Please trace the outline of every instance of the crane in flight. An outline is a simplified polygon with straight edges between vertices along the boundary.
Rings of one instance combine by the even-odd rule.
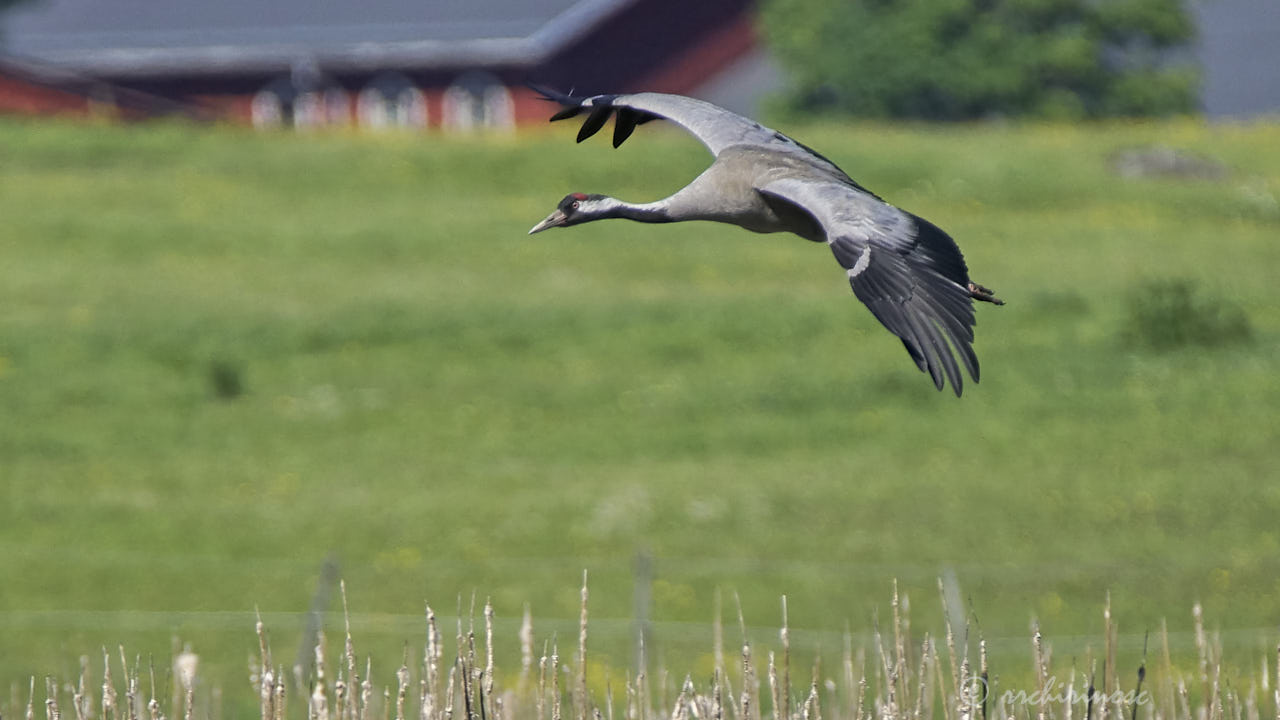
[[[666,198],[648,203],[631,203],[600,194],[571,193],[561,200],[554,211],[530,230],[530,234],[607,218],[621,218],[648,223],[705,220],[733,224],[760,233],[789,232],[808,240],[827,244],[847,275],[854,294],[888,330],[899,338],[919,369],[928,373],[940,391],[948,380],[958,397],[964,386],[956,355],[975,383],[979,380],[979,363],[973,348],[974,300],[1003,305],[991,290],[970,280],[964,258],[952,238],[931,222],[891,205],[857,183],[825,156],[781,133],[710,103],[680,95],[647,93],[576,96],[536,87],[543,97],[564,107],[550,118],[553,122],[587,114],[576,141],[593,137],[616,114],[612,144],[618,148],[640,124],[663,118],[685,129],[705,145],[715,158],[712,164],[688,185]]]

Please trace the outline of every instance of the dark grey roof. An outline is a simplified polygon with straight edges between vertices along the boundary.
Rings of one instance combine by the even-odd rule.
[[[300,61],[319,61],[329,66],[380,67],[390,64],[419,66],[532,63],[590,28],[629,0],[251,0],[36,0],[13,9],[3,19],[6,52],[73,70],[142,75],[179,69],[213,72],[288,65]]]

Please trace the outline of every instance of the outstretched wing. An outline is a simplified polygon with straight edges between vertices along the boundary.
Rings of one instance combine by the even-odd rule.
[[[684,96],[659,93],[612,94],[578,97],[535,86],[544,98],[562,104],[564,108],[551,117],[552,121],[572,118],[585,113],[589,113],[576,139],[581,142],[599,131],[613,113],[618,114],[612,144],[617,147],[629,137],[637,125],[659,118],[668,120],[682,127],[696,137],[715,155],[731,145],[784,145],[813,152],[784,135],[749,119],[707,102]]]
[[[836,182],[812,182],[789,177],[770,182],[757,190],[768,198],[783,200],[809,213],[821,225],[837,261],[846,269],[853,292],[886,328],[900,338],[918,367],[929,374],[940,391],[948,379],[957,397],[962,394],[963,380],[956,359],[957,354],[976,383],[979,379],[979,363],[972,347],[975,321],[966,264],[958,247],[945,232],[923,219],[864,194],[856,188]]]

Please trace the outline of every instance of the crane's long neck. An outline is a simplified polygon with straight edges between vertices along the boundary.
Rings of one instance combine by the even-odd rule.
[[[602,207],[597,219],[612,218],[620,218],[647,223],[662,223],[675,222],[685,219],[678,214],[669,202],[670,198],[648,203],[631,203],[613,198],[606,198],[601,201]]]

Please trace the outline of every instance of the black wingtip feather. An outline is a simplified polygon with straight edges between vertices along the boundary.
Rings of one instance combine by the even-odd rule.
[[[550,122],[558,121],[575,117],[581,114],[585,110],[580,106],[572,106],[561,110],[552,115],[549,119]]]
[[[584,112],[585,108],[582,104],[585,98],[579,97],[557,91],[551,88],[531,83],[526,83],[527,86],[538,94],[542,100],[556,103],[565,106],[550,117],[551,122],[563,120],[575,117]]]
[[[927,220],[913,214],[908,213],[918,227],[916,236],[918,243],[914,253],[923,260],[927,259],[930,267],[944,277],[963,287],[969,282],[967,265],[959,248],[955,242],[946,232]]]
[[[548,87],[530,82],[526,82],[524,85],[539,94],[541,99],[566,105],[578,105],[581,99],[574,97],[570,94],[563,93]]]
[[[612,107],[608,105],[594,105],[590,114],[577,135],[577,142],[580,143],[597,133],[604,125],[613,111]]]
[[[641,120],[640,114],[630,109],[619,108],[616,118],[612,143],[614,148],[618,148],[633,132]]]

